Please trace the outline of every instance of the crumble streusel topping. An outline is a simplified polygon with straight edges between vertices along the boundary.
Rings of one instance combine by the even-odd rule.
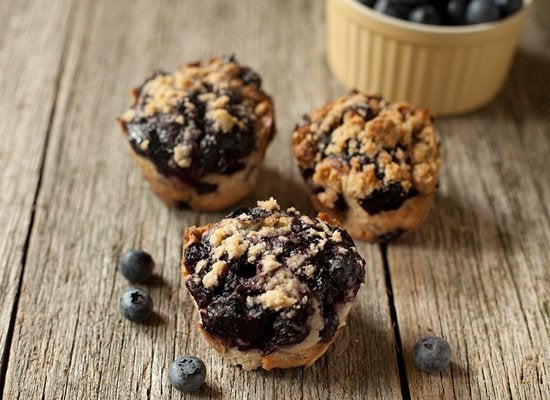
[[[435,190],[440,163],[438,144],[432,117],[426,109],[416,108],[405,102],[391,103],[377,96],[353,92],[314,111],[305,117],[305,123],[296,127],[293,137],[293,149],[305,181],[323,205],[330,209],[343,209],[347,207],[343,193],[358,200],[361,206],[371,214],[397,208],[407,199],[418,194],[430,193]]]

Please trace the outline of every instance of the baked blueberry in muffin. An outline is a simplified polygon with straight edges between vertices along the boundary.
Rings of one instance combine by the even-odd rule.
[[[157,195],[169,205],[174,207],[187,206],[197,210],[218,210],[230,206],[248,194],[254,186],[267,147],[275,133],[273,104],[271,98],[261,90],[261,80],[258,74],[249,68],[241,65],[231,56],[182,65],[173,73],[158,71],[151,76],[139,87],[132,91],[133,104],[118,120],[123,133],[127,136],[132,154]]]
[[[240,365],[247,370],[262,367],[267,370],[311,365],[326,351],[344,325],[349,311],[361,284],[364,280],[365,264],[346,231],[327,222],[328,215],[312,218],[302,215],[292,207],[283,211],[272,197],[269,201],[260,201],[254,208],[239,208],[217,223],[188,229],[185,235],[182,271],[186,285],[197,307],[200,317],[199,328],[209,343],[233,365]]]
[[[354,91],[311,112],[295,130],[292,141],[292,147],[309,195],[316,208],[340,220],[352,237],[375,242],[386,242],[402,236],[420,227],[429,211],[436,189],[440,165],[440,151],[432,116],[427,109],[415,107],[407,102],[389,102],[379,96],[360,93]]]

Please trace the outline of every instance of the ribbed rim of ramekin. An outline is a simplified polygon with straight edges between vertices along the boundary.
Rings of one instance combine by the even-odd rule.
[[[516,19],[521,18],[521,14],[527,11],[533,0],[524,0],[523,7],[512,15],[498,21],[482,23],[470,25],[450,26],[432,25],[422,24],[400,19],[395,17],[391,17],[375,11],[369,7],[360,3],[356,0],[339,0],[363,15],[383,22],[390,26],[394,26],[401,29],[406,29],[414,32],[446,34],[465,34],[480,33],[490,31],[501,28],[505,28],[508,25],[514,24]]]

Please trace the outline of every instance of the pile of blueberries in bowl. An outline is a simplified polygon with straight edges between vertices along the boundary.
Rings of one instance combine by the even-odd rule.
[[[418,23],[436,25],[464,25],[475,24],[500,20],[518,11],[523,5],[523,0],[356,0],[361,3],[372,8],[376,11],[386,15]]]

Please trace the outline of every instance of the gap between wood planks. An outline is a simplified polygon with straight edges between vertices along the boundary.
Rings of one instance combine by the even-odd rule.
[[[398,367],[398,371],[400,380],[401,393],[404,400],[411,400],[406,370],[402,343],[399,328],[396,309],[394,300],[388,259],[387,254],[388,245],[384,243],[379,246],[382,257],[384,272],[386,289],[388,294],[388,299],[391,323],[393,328],[394,337],[396,345],[396,359]]]
[[[34,225],[37,202],[39,196],[43,178],[46,157],[54,119],[56,114],[57,106],[61,83],[64,74],[69,44],[73,27],[72,19],[74,12],[74,8],[72,5],[68,15],[68,24],[58,67],[58,72],[55,79],[53,100],[49,114],[44,143],[41,156],[37,183],[31,208],[31,214],[27,231],[24,243],[20,265],[20,272],[10,318],[8,329],[6,335],[6,341],[4,353],[2,355],[2,361],[0,371],[0,400],[3,400],[6,376],[10,359],[10,353],[15,325],[19,301],[25,269],[27,261],[27,256]]]

